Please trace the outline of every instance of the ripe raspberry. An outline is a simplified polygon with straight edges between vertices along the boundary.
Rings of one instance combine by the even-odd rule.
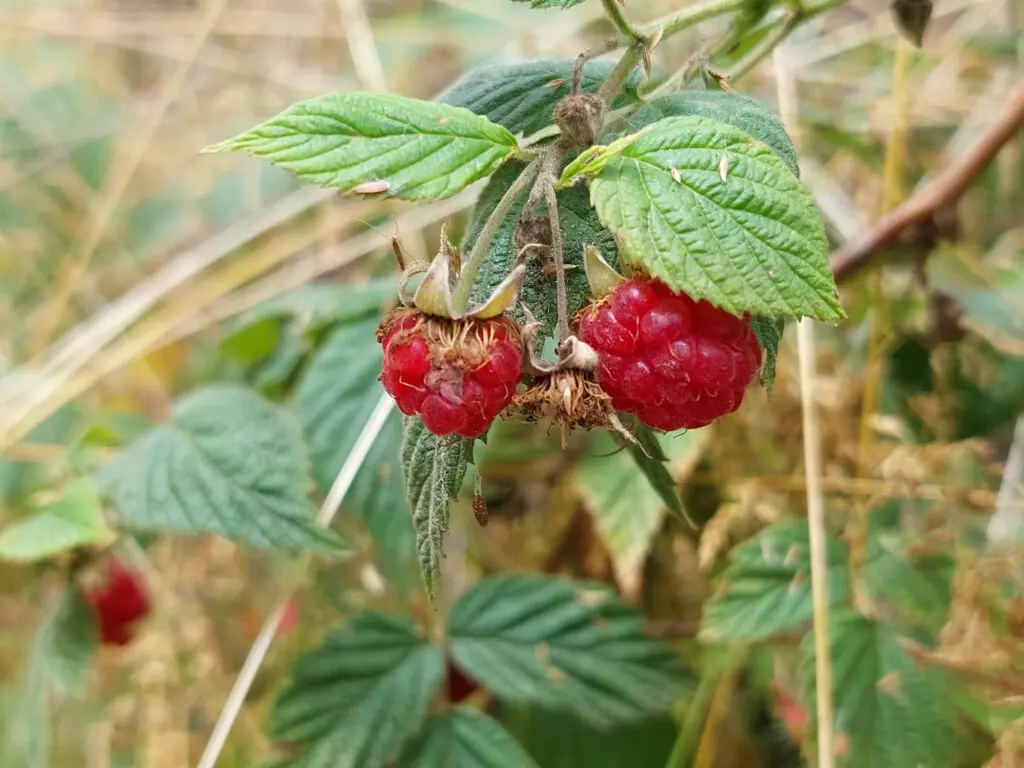
[[[521,348],[516,327],[505,318],[453,320],[425,315],[415,310],[401,309],[386,318],[377,334],[385,353],[381,381],[402,412],[408,415],[418,414],[427,428],[438,436],[454,433],[467,437],[476,437],[482,434],[512,399],[521,376]]]
[[[112,559],[109,564],[105,583],[89,591],[87,597],[96,612],[99,622],[101,642],[106,645],[126,646],[133,638],[133,624],[150,613],[150,600],[144,584],[139,576],[124,565],[120,560]]]
[[[647,425],[665,431],[703,427],[738,408],[761,363],[761,349],[747,317],[739,318],[703,300],[698,301],[668,288],[658,280],[632,279],[622,283],[598,304],[582,310],[578,337],[598,351],[597,381],[611,397],[614,408],[635,414]]]

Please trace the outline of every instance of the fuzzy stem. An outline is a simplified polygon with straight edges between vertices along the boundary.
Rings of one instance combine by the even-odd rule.
[[[622,8],[619,4],[618,0],[602,0],[602,5],[606,14],[619,32],[624,36],[629,38],[634,41],[639,41],[645,38],[626,18]]]
[[[491,212],[473,246],[461,272],[453,297],[453,307],[456,313],[461,314],[467,310],[476,277],[486,257],[495,236],[502,223],[511,210],[521,194],[530,186],[540,169],[540,161],[536,158],[527,166],[508,189]]]
[[[710,0],[706,2],[693,5],[684,10],[664,17],[644,27],[644,31],[648,36],[660,28],[663,33],[663,39],[692,27],[706,20],[729,13],[742,10],[745,0]]]
[[[560,346],[570,335],[568,320],[567,295],[565,280],[565,270],[562,238],[556,193],[551,178],[542,178],[541,182],[544,186],[544,195],[548,210],[548,214],[551,227],[551,251],[556,271],[557,321],[557,341]]]
[[[803,20],[803,12],[801,8],[795,7],[787,10],[780,23],[769,30],[759,44],[727,71],[727,81],[731,83],[746,74],[771,53],[777,45],[783,41]]]
[[[599,94],[606,104],[610,106],[632,72],[640,62],[646,42],[639,40],[630,45],[600,89]]]

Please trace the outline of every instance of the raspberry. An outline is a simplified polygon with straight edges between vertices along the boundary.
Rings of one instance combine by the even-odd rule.
[[[446,694],[448,701],[454,704],[460,703],[474,693],[478,688],[478,684],[467,675],[463,671],[450,657],[446,664],[446,678],[445,682]]]
[[[429,430],[438,435],[455,433],[465,437],[479,437],[511,400],[521,377],[521,348],[516,327],[504,318],[455,320],[424,315],[414,310],[401,309],[386,318],[377,334],[385,351],[381,381],[402,412],[408,415],[418,415]]]
[[[675,293],[660,281],[635,278],[622,283],[597,304],[582,310],[578,337],[598,351],[597,381],[612,399],[614,408],[635,414],[649,426],[666,431],[704,427],[720,417],[737,410],[761,363],[761,349],[747,317],[739,318],[703,300],[695,301],[685,294]]]
[[[125,646],[133,639],[133,624],[150,613],[150,600],[144,584],[139,576],[124,565],[120,560],[112,559],[109,564],[105,582],[87,593],[87,597],[96,612],[99,622],[101,642],[106,645]]]

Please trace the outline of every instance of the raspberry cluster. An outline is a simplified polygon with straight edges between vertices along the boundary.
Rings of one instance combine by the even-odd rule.
[[[739,318],[703,300],[696,301],[684,294],[676,293],[658,280],[634,279],[623,282],[598,303],[581,311],[578,337],[598,351],[597,380],[618,410],[629,412],[651,427],[666,431],[703,427],[737,409],[761,365],[761,349],[747,317]]]
[[[378,335],[384,350],[384,363],[381,381],[402,412],[408,415],[418,415],[428,429],[438,435],[456,434],[466,437],[479,437],[512,399],[521,376],[521,349],[517,328],[505,318],[456,320],[427,316],[414,310],[399,310],[384,321]]]
[[[130,643],[134,635],[134,624],[149,614],[151,606],[148,593],[139,575],[129,569],[119,559],[112,559],[109,564],[106,579],[102,584],[88,591],[87,598],[94,609],[98,619],[101,642],[105,645],[125,646]]]

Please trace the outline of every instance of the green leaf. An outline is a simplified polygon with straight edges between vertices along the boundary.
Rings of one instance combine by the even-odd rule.
[[[502,162],[519,152],[515,137],[506,129],[465,109],[394,95],[362,93],[329,94],[294,104],[273,118],[243,133],[206,149],[211,152],[242,150],[266,159],[305,180],[326,187],[336,187],[346,192],[356,191],[360,184],[377,181],[386,182],[386,195],[409,200],[437,200],[450,197],[472,183],[491,174]]]
[[[635,451],[618,451],[619,443],[607,433],[597,433],[592,439],[590,451],[577,465],[577,477],[580,494],[595,523],[599,534],[610,552],[618,581],[627,595],[636,594],[641,582],[643,565],[651,545],[663,522],[667,501],[674,514],[686,519],[673,479],[664,462],[647,458],[638,446]],[[691,431],[672,437],[653,438],[661,449],[675,461],[694,460],[705,443],[705,432]],[[638,465],[643,473],[636,471]]]
[[[866,619],[848,609],[830,616],[830,640],[832,663],[836,738],[845,740],[846,750],[837,764],[843,768],[875,768],[885,766],[944,768],[955,764],[955,736],[954,707],[946,674],[939,667],[918,665],[901,646],[900,639],[889,626]],[[815,674],[813,637],[807,636],[802,649],[806,707],[813,717]]]
[[[327,492],[355,444],[362,429],[384,391],[379,382],[383,356],[375,337],[376,315],[362,320],[341,325],[328,336],[311,361],[297,389],[296,410],[310,450],[316,483]],[[345,500],[344,509],[360,515],[377,544],[377,551],[386,570],[397,576],[412,563],[415,541],[400,459],[401,417],[397,412],[391,414],[369,452]]]
[[[649,101],[629,118],[628,127],[630,133],[634,133],[667,117],[684,116],[694,116],[710,118],[735,127],[772,149],[785,163],[795,175],[799,176],[798,156],[794,146],[780,119],[758,100],[748,96],[731,92],[694,90],[660,96]]]
[[[286,742],[300,754],[285,764],[299,768],[371,768],[391,764],[400,754],[403,744],[423,726],[429,704],[436,696],[444,676],[445,665],[441,649],[427,642],[422,631],[409,619],[366,612],[354,619],[345,630],[328,635],[322,646],[298,660],[292,679],[275,704],[270,727],[272,739]]]
[[[785,631],[799,628],[812,618],[809,541],[806,522],[772,525],[757,536],[742,543],[730,553],[731,562],[722,574],[716,592],[705,604],[700,633],[701,640],[708,642],[764,640]],[[836,540],[829,538],[827,542],[829,599],[831,605],[839,605],[848,599],[847,560],[845,548]]]
[[[82,693],[84,678],[97,648],[98,634],[93,611],[77,587],[67,587],[61,595],[53,610],[45,616],[35,635],[27,662],[23,664],[21,686],[15,698],[0,750],[0,764],[32,768],[47,768],[50,764],[50,716],[47,711],[50,691],[53,687],[66,694],[77,695]]]
[[[758,315],[751,317],[751,325],[764,355],[760,376],[760,382],[770,395],[774,385],[779,347],[784,332],[785,324],[785,318],[774,318]]]
[[[820,216],[810,194],[773,151],[732,126],[701,117],[671,117],[649,126],[605,159],[601,173],[591,181],[591,199],[603,224],[617,237],[621,261],[642,268],[672,287],[736,313],[805,316],[833,322],[843,318],[828,260],[828,246]],[[725,181],[721,180],[723,157],[728,164]]]
[[[407,748],[398,764],[399,768],[538,768],[536,764],[513,737],[496,721],[480,711],[463,706],[459,706],[428,718],[422,734]]]
[[[113,541],[115,534],[106,524],[103,518],[102,507],[93,482],[87,478],[80,478],[70,482],[57,500],[34,513],[6,527],[0,534],[0,559],[23,562],[45,559],[80,546],[102,545]]]
[[[431,600],[435,598],[439,587],[444,534],[448,531],[450,503],[457,497],[469,464],[473,457],[473,440],[454,436],[438,436],[429,431],[418,418],[409,417],[405,419],[405,431],[401,458],[406,480],[406,493],[412,512],[418,552],[425,585]]]
[[[627,765],[642,768],[659,768],[666,766],[678,729],[672,718],[666,715],[613,726],[595,726],[567,713],[532,707],[512,707],[502,706],[502,719],[508,729],[522,743],[537,762],[546,768],[622,768]]]
[[[514,133],[529,135],[553,124],[552,114],[555,105],[569,93],[575,60],[541,60],[521,64],[484,66],[470,71],[437,99],[443,103],[467,108]],[[582,90],[595,94],[614,68],[614,62],[588,62],[582,78]],[[613,109],[639,103],[638,88],[643,79],[642,69],[637,68],[626,81],[622,92],[613,102]]]
[[[45,661],[47,677],[51,683],[64,692],[76,695],[82,693],[84,678],[98,646],[99,635],[97,629],[95,612],[77,587],[68,587],[63,593],[53,612],[40,628],[39,649]]]
[[[259,546],[276,548],[336,550],[341,546],[337,537],[317,526],[307,496],[307,461],[300,431],[290,415],[249,390],[235,386],[217,385],[193,392],[177,403],[172,421],[149,432],[105,469],[104,477],[112,486],[116,507],[123,522],[135,528],[189,533],[210,532]]]
[[[576,267],[565,272],[569,315],[575,314],[588,300],[590,291],[583,265],[585,244],[596,245],[610,265],[617,266],[618,260],[614,238],[601,225],[590,203],[585,188],[574,188],[558,192],[560,222],[563,230],[563,250],[566,264]],[[514,236],[520,213],[527,197],[525,191],[501,225],[492,242],[487,259],[481,269],[474,286],[473,296],[475,301],[484,301],[509,273],[517,257]],[[552,335],[557,321],[556,285],[553,275],[543,273],[541,259],[531,257],[520,297],[544,328],[545,334]],[[472,247],[495,205],[523,168],[520,163],[510,163],[495,174],[483,191],[474,210],[462,247],[465,253]],[[526,321],[518,306],[509,313],[520,323]],[[546,215],[546,206],[540,206],[539,212]]]
[[[461,669],[504,702],[539,705],[573,713],[598,726],[636,720],[648,715],[667,712],[688,687],[679,658],[662,642],[644,635],[642,615],[603,585],[539,575],[509,575],[488,578],[460,597],[450,615],[451,654]]]
[[[513,2],[522,3],[529,2],[534,9],[567,9],[581,4],[587,0],[512,0]]]

